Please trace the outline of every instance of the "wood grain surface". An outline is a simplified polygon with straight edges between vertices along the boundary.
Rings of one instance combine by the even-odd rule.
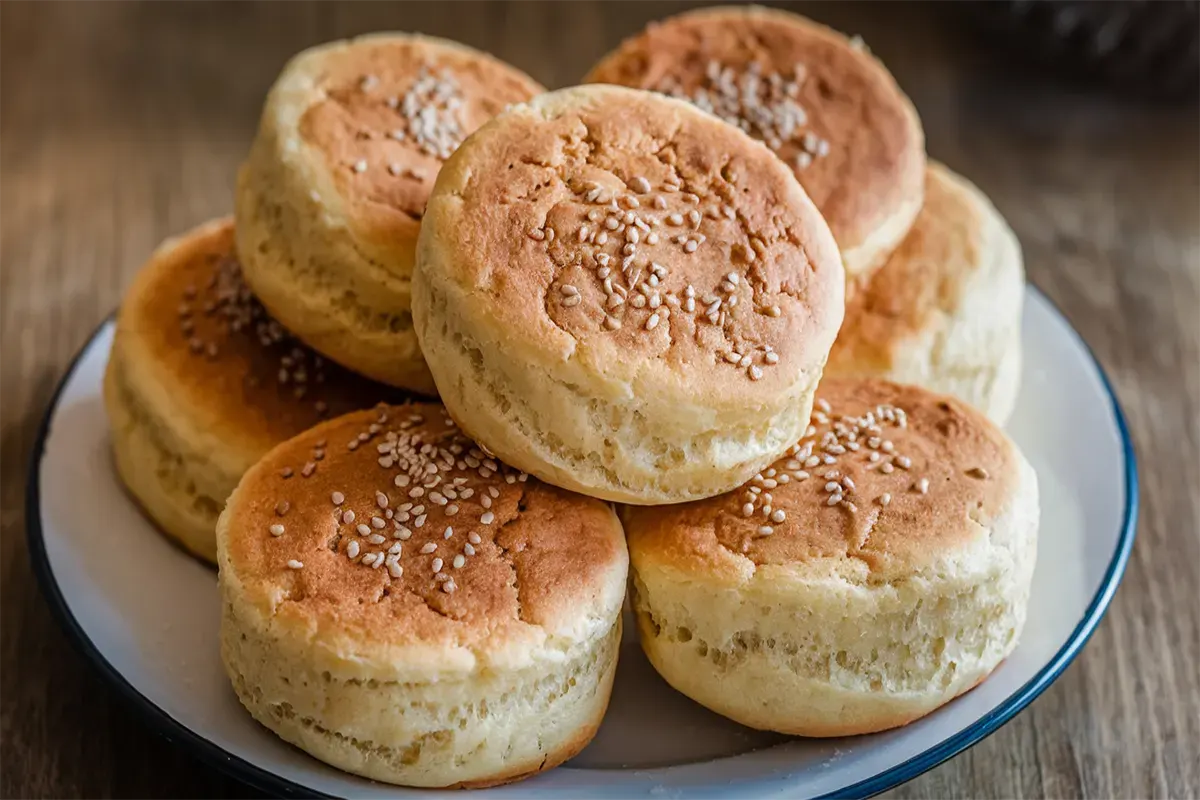
[[[405,29],[453,37],[508,59],[551,87],[570,84],[601,54],[649,20],[683,8],[662,3],[94,4],[0,3],[0,466],[2,470],[2,637],[0,641],[0,793],[5,797],[130,796],[238,796],[254,794],[161,739],[92,670],[55,624],[34,583],[26,550],[23,493],[35,429],[69,359],[117,302],[138,266],[161,238],[230,209],[234,170],[249,146],[264,93],[289,54],[314,43],[369,30]],[[922,113],[930,154],[970,177],[995,199],[1024,244],[1029,277],[1053,299],[1098,354],[1128,413],[1141,466],[1142,506],[1138,537],[1126,577],[1107,617],[1075,665],[1031,707],[982,744],[893,792],[892,797],[1195,797],[1200,791],[1200,430],[1200,165],[1196,108],[1161,108],[1062,85],[967,34],[950,5],[844,4],[804,6],[800,10],[863,37],[891,67]]]

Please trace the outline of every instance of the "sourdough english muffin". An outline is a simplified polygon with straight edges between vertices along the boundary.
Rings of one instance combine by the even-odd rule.
[[[918,116],[885,67],[860,44],[826,27],[790,13],[753,6],[710,8],[688,12],[652,24],[600,61],[585,78],[585,82],[616,84],[661,92],[693,102],[768,144],[792,169],[825,218],[840,246],[848,276],[864,274],[877,267],[901,241],[921,206],[925,142]]]
[[[975,405],[1000,424],[1007,420],[1015,404],[1020,378],[1020,330],[1024,288],[1024,267],[1019,241],[996,209],[974,185],[939,164],[930,163],[927,175],[924,206],[907,238],[880,270],[849,286],[845,319],[825,370],[829,376],[877,376],[955,395]]]
[[[269,93],[254,146],[239,174],[236,211],[239,248],[251,287],[277,318],[317,350],[348,367],[383,382],[426,393],[435,391],[411,328],[410,287],[414,248],[427,197],[442,163],[466,135],[507,105],[541,93],[542,88],[521,72],[479,51],[445,40],[407,34],[377,34],[315,47],[292,58]]]
[[[463,429],[508,462],[559,486],[615,501],[653,505],[710,496],[736,486],[788,448],[807,426],[812,396],[843,314],[844,275],[834,240],[823,220],[789,170],[760,143],[688,104],[652,93],[610,86],[588,86],[552,92],[502,114],[472,135],[445,165],[431,197],[420,237],[413,299],[416,328],[443,400]]]
[[[338,768],[381,781],[422,787],[481,786],[516,780],[556,766],[582,749],[593,736],[607,707],[618,654],[628,561],[622,530],[609,505],[540,483],[494,460],[457,429],[439,404],[376,407],[327,422],[277,447],[248,472],[230,499],[219,525],[222,658],[239,699],[255,718],[279,736]]]
[[[807,736],[842,736],[883,730],[912,722],[981,682],[1013,649],[1023,626],[1036,552],[1038,497],[1036,475],[1012,442],[980,413],[957,399],[879,380],[824,379],[810,429],[792,451],[735,492],[697,503],[654,509],[628,509],[626,522],[633,575],[633,602],[643,647],[655,668],[677,690],[715,711],[751,727]]]
[[[234,251],[233,221],[227,218],[209,222],[161,245],[138,275],[122,303],[104,382],[104,394],[119,477],[163,532],[210,562],[216,558],[215,524],[225,501],[246,469],[272,447],[328,417],[373,405],[394,392],[333,365],[301,344],[265,312],[246,287]]]

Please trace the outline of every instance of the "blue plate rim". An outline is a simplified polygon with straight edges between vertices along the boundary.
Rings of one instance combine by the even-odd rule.
[[[1123,447],[1126,502],[1117,546],[1098,591],[1067,641],[1037,674],[992,710],[965,729],[904,762],[837,791],[820,796],[818,800],[868,798],[907,782],[970,748],[999,729],[1045,691],[1073,661],[1091,637],[1113,599],[1127,565],[1135,538],[1140,501],[1136,456],[1124,412],[1109,377],[1091,347],[1052,300],[1034,284],[1026,284],[1064,323],[1089,357],[1107,394]],[[95,339],[115,317],[115,312],[100,322],[73,357],[57,385],[38,428],[30,458],[25,496],[26,538],[32,567],[38,584],[60,626],[76,648],[120,695],[142,712],[153,730],[165,739],[192,751],[200,760],[261,791],[291,797],[330,797],[270,772],[222,748],[189,729],[136,689],[100,652],[76,620],[60,591],[46,552],[40,514],[40,468],[48,435],[62,392]]]

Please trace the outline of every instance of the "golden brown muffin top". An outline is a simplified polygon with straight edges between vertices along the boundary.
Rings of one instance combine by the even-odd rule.
[[[662,92],[690,101],[763,141],[789,165],[828,222],[837,241],[846,249],[858,246],[908,203],[919,202],[924,164],[924,136],[916,113],[883,64],[869,54],[858,39],[850,40],[835,31],[790,13],[751,6],[710,8],[685,13],[652,24],[600,61],[584,79],[589,83],[609,83]]]
[[[300,145],[322,162],[342,200],[350,206],[353,216],[383,224],[419,220],[441,164],[469,133],[511,103],[523,101],[543,91],[542,87],[522,72],[489,55],[454,42],[411,34],[376,34],[319,46],[301,53],[288,64],[272,91],[278,100],[268,105],[293,120]]]
[[[151,371],[174,407],[186,409],[196,428],[212,432],[235,448],[257,455],[326,418],[373,405],[399,393],[347,371],[321,357],[293,337],[267,313],[245,285],[234,250],[234,229],[231,217],[204,224],[161,246],[138,276],[122,304],[118,319],[118,357],[137,361],[121,368]]]
[[[755,570],[770,566],[788,567],[804,575],[836,575],[851,572],[827,561],[865,564],[871,582],[899,578],[986,533],[986,526],[1010,508],[1021,476],[1021,456],[1005,434],[981,413],[954,398],[877,379],[826,379],[821,384],[809,432],[789,453],[738,490],[710,499],[681,505],[628,509],[625,520],[635,567],[643,558],[689,573],[736,574],[738,565],[748,560]]]
[[[628,560],[620,525],[608,504],[549,486],[498,462],[458,430],[439,403],[379,407],[329,421],[279,446],[249,471],[230,500],[220,526],[223,572],[241,585],[245,597],[269,614],[312,630],[312,638],[370,641],[373,647],[421,644],[487,649],[528,638],[530,625],[561,634],[578,627],[580,619],[620,605]]]
[[[1021,272],[1019,245],[997,211],[976,187],[938,163],[930,162],[927,173],[924,205],[904,242],[878,271],[848,285],[845,320],[830,355],[828,368],[847,374],[888,370],[910,342],[958,311],[973,281],[985,270],[1003,260],[1001,267]]]
[[[690,105],[655,94],[610,86],[585,86],[553,92],[507,111],[481,128],[447,162],[431,198],[418,249],[418,263],[425,280],[455,293],[472,325],[490,326],[496,336],[512,338],[531,362],[549,364],[576,358],[601,375],[651,392],[670,387],[686,395],[704,393],[718,403],[737,403],[792,388],[802,376],[813,377],[824,361],[843,314],[844,272],[830,231],[789,170],[762,145]]]

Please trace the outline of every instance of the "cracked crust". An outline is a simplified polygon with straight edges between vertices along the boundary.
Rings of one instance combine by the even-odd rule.
[[[841,248],[848,275],[869,274],[900,243],[921,205],[924,164],[924,136],[917,113],[882,63],[842,34],[791,13],[752,6],[699,9],[656,22],[602,59],[584,79],[585,83],[615,84],[656,91],[673,90],[691,96],[707,82],[710,61],[740,72],[753,63],[766,75],[774,72],[790,79],[798,63],[806,74],[794,99],[807,113],[807,120],[792,137],[771,146],[790,167],[824,216]],[[809,132],[829,142],[829,153],[801,169],[795,162],[804,150],[802,134]]]
[[[630,549],[634,606],[642,645],[655,668],[679,691],[715,711],[749,726],[795,735],[829,736],[867,733],[903,725],[932,711],[982,681],[1015,647],[1026,617],[1038,532],[1038,487],[1035,471],[1002,432],[977,411],[953,398],[878,380],[824,379],[814,417],[819,444],[830,427],[825,417],[860,416],[888,404],[906,410],[905,425],[881,423],[878,443],[860,436],[857,450],[814,449],[822,455],[836,454],[837,464],[804,467],[782,460],[742,490],[705,501],[665,508],[625,510],[624,518]],[[829,505],[828,483],[842,483],[845,500]],[[912,462],[885,474],[879,466],[902,457]],[[768,514],[760,501],[770,494]]]
[[[274,314],[313,346],[338,361],[377,380],[427,394],[435,392],[413,333],[410,312],[410,287],[415,245],[426,200],[445,155],[420,146],[404,113],[404,98],[422,79],[422,69],[452,75],[459,92],[457,109],[447,113],[465,136],[506,105],[537,95],[543,88],[516,69],[484,53],[450,41],[416,35],[388,33],[329,43],[303,52],[289,62],[268,95],[253,148],[239,174],[237,192],[238,244],[251,285]],[[423,94],[412,103],[418,108],[436,105]]]
[[[1024,269],[1019,241],[997,210],[977,187],[940,164],[931,162],[927,171],[925,203],[910,233],[884,266],[868,278],[853,282],[848,291],[845,321],[825,369],[829,376],[880,377],[955,395],[984,411],[993,420],[1002,424],[1012,411],[1019,386],[1020,328],[1024,289]]]
[[[210,562],[215,560],[215,522],[221,506],[243,473],[272,447],[322,421],[396,396],[396,392],[325,361],[283,329],[245,291],[236,264],[232,218],[215,219],[162,243],[139,273],[122,302],[105,379],[105,398],[121,478],[161,529]],[[280,382],[281,369],[289,379]]]
[[[632,502],[663,502],[709,495],[735,485],[798,437],[814,387],[842,317],[844,276],[833,236],[792,175],[760,144],[685,103],[629,88],[591,86],[554,92],[505,112],[472,136],[446,164],[429,204],[420,242],[414,286],[414,320],[443,398],[460,424],[505,459],[549,481],[604,498]]]

